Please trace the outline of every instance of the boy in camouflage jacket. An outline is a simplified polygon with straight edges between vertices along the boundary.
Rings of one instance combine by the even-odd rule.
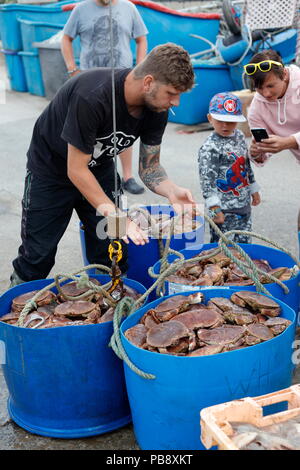
[[[219,227],[223,233],[232,230],[238,230],[251,231],[252,227],[251,214],[251,204],[256,207],[260,202],[259,187],[255,180],[248,156],[248,150],[244,135],[240,130],[236,129],[238,123],[246,120],[242,113],[242,107],[240,99],[231,93],[219,93],[210,100],[208,119],[214,130],[199,149],[198,157],[200,180],[204,199],[208,214]],[[238,243],[251,243],[250,236],[236,234],[231,238]],[[211,242],[217,242],[219,237],[210,226],[211,236]]]

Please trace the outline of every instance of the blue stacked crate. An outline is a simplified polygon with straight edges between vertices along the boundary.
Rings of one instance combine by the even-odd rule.
[[[22,41],[23,43],[23,51],[18,53],[21,57],[23,64],[29,92],[36,95],[45,96],[45,92],[40,63],[38,49],[32,44],[36,41],[42,41],[49,38],[63,28],[64,24],[55,24],[18,19],[20,24]]]
[[[22,4],[6,4],[0,5],[0,32],[3,48],[0,52],[4,54],[8,77],[9,77],[11,88],[16,91],[28,91],[28,84],[26,80],[26,72],[24,68],[25,62],[32,62],[31,54],[21,54],[22,51],[29,52],[34,52],[23,48],[23,42],[21,32],[21,25],[19,20],[27,20],[39,22],[45,22],[49,24],[65,24],[70,14],[70,11],[64,11],[61,6],[75,2],[65,1],[58,4],[44,5],[38,5],[38,6]],[[41,88],[39,83],[39,90],[34,90],[41,92]]]

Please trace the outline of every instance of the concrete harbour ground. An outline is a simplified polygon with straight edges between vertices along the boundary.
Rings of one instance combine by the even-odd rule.
[[[46,99],[23,93],[6,91],[4,104],[0,104],[0,212],[1,219],[0,232],[0,294],[8,288],[8,282],[11,271],[11,261],[16,255],[20,240],[21,203],[26,165],[26,154],[35,120],[48,104]],[[287,151],[274,156],[264,168],[254,168],[257,180],[261,187],[262,204],[253,210],[253,230],[273,240],[297,255],[298,251],[297,234],[297,218],[300,196],[300,167],[293,156]],[[82,450],[100,449],[113,450],[138,450],[131,425],[114,432],[88,439],[62,440],[39,437],[26,432],[8,419],[6,411],[7,388],[0,371],[0,450],[24,449],[41,450],[67,449]],[[162,146],[162,163],[171,178],[182,186],[189,187],[198,202],[203,202],[199,186],[197,164],[197,150],[210,131],[199,131],[192,133],[179,133],[183,126],[170,123],[167,127]],[[77,215],[74,215],[59,246],[55,265],[49,276],[59,272],[74,272],[83,265],[80,246]],[[165,201],[161,198],[148,190],[141,196],[128,195],[128,203],[152,204]],[[134,149],[134,173],[137,178],[138,143]],[[3,63],[0,63],[0,79],[7,84]],[[299,369],[296,370],[293,383],[300,382]]]

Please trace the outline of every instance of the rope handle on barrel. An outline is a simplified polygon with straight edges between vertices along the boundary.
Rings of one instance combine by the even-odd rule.
[[[23,327],[26,316],[33,310],[37,309],[37,305],[36,300],[45,292],[55,286],[60,294],[68,300],[79,300],[88,296],[94,293],[100,293],[105,296],[107,301],[110,306],[115,306],[116,302],[106,290],[111,284],[110,282],[104,285],[97,285],[90,281],[88,275],[85,273],[78,277],[77,275],[90,269],[98,269],[109,273],[111,269],[106,266],[98,264],[90,264],[71,274],[58,274],[54,276],[54,281],[37,292],[25,305],[20,314],[17,324],[17,326]],[[61,285],[64,282],[71,279],[77,282],[78,287],[89,287],[90,289],[86,292],[76,297],[67,295],[62,292]]]

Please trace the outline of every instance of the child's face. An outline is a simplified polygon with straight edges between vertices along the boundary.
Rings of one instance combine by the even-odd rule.
[[[216,133],[224,137],[229,137],[233,133],[236,128],[238,123],[237,122],[233,122],[221,121],[214,119],[209,113],[207,116],[209,121],[212,125]]]

